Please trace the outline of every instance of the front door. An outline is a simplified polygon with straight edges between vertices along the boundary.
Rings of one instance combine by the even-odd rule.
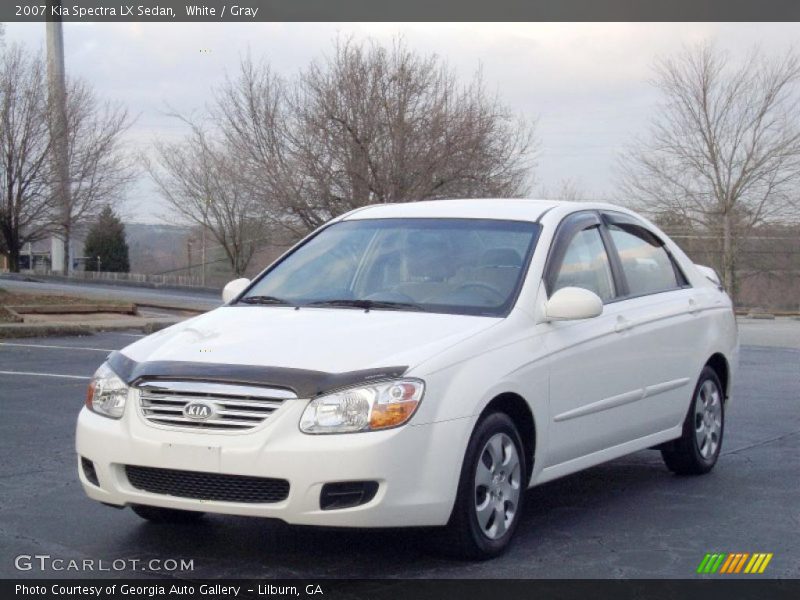
[[[646,367],[650,348],[627,328],[630,318],[628,305],[618,300],[625,294],[624,285],[612,268],[612,257],[599,215],[593,212],[572,214],[558,229],[544,278],[549,296],[562,287],[581,287],[596,293],[604,302],[603,314],[594,318],[574,321],[552,322],[545,341],[550,355],[550,422],[548,467],[567,462],[623,443],[639,436],[647,419],[640,406],[647,383]]]

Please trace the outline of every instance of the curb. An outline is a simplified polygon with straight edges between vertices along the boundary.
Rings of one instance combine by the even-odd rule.
[[[184,305],[179,306],[172,302],[161,302],[154,300],[146,300],[144,301],[135,301],[134,303],[137,307],[148,308],[153,308],[177,311],[180,312],[192,313],[198,315],[206,313],[214,308],[198,308],[196,304],[192,306]]]
[[[139,330],[146,334],[150,334],[180,322],[182,319],[173,319],[151,320],[138,323],[125,322],[119,323],[60,323],[24,324],[16,323],[0,325],[0,339],[62,336],[89,336],[99,332],[108,331],[122,331]]]
[[[132,304],[137,307],[162,309],[188,313],[195,315],[203,314],[223,305],[221,298],[216,305],[211,305],[212,298],[209,298],[209,304],[205,304],[203,300],[198,299],[194,301],[190,296],[185,299],[175,298],[168,300],[148,299],[150,298],[143,299],[132,296],[128,296],[124,299],[120,299],[117,303],[128,304]],[[83,298],[89,300],[93,300],[95,296],[83,294],[77,289],[73,290],[66,290],[59,292],[41,290],[34,292],[27,290],[21,291],[18,293],[36,293],[49,296],[58,295],[62,295],[77,298]],[[0,288],[2,287],[3,277],[0,277]],[[129,286],[126,288],[132,290],[134,286]],[[110,300],[114,303],[114,298]],[[121,289],[125,286],[119,286]],[[119,291],[125,291],[123,288]]]
[[[38,305],[4,305],[4,308],[14,316],[20,317],[25,314],[53,315],[68,314],[114,313],[134,316],[138,313],[135,303],[117,304],[101,304],[96,304]]]

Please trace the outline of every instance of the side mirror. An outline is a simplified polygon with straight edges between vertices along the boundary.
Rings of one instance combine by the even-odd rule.
[[[596,317],[603,313],[603,304],[601,298],[593,292],[582,288],[572,287],[565,287],[558,290],[550,297],[545,306],[545,314],[548,321],[586,319]]]
[[[224,303],[228,303],[240,294],[250,283],[250,279],[246,278],[240,278],[231,281],[224,286],[222,293],[222,299]]]

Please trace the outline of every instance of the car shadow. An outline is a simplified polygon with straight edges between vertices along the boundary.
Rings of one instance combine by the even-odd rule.
[[[225,577],[346,577],[357,578],[419,576],[436,576],[437,567],[447,565],[449,576],[466,576],[457,567],[459,562],[445,558],[431,543],[436,530],[419,528],[409,529],[355,529],[291,526],[276,520],[207,514],[200,522],[187,525],[157,525],[141,521],[130,528],[124,545],[152,555],[192,558],[195,564],[194,576]],[[526,492],[526,511],[521,520],[515,543],[509,553],[535,551],[539,543],[550,536],[561,539],[571,529],[580,530],[588,520],[619,512],[623,515],[631,503],[640,503],[671,489],[666,479],[675,478],[666,470],[656,452],[643,452],[538,486]],[[420,574],[420,556],[426,556],[424,572]],[[471,563],[462,563],[465,570]]]

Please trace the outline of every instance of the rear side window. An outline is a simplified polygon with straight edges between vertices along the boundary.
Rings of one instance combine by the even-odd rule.
[[[646,231],[638,227],[625,225],[609,224],[608,230],[618,253],[623,271],[628,284],[629,295],[638,296],[671,290],[681,287],[676,270],[670,257],[660,242]]]
[[[554,281],[553,292],[564,287],[577,287],[586,289],[595,293],[606,303],[615,297],[613,278],[608,257],[598,227],[592,227],[578,232],[569,243],[562,262]]]

